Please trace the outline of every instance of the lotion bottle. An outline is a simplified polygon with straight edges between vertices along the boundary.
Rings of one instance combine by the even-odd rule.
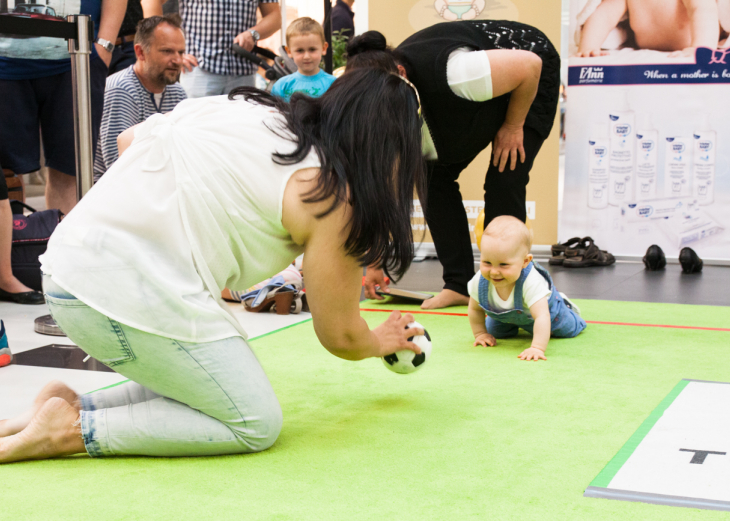
[[[674,128],[674,131],[667,135],[665,139],[664,186],[665,197],[684,197],[692,195],[691,180],[692,182],[692,167],[691,154],[693,143],[691,138]]]
[[[700,123],[696,126],[693,135],[693,161],[692,178],[693,194],[698,200],[700,205],[711,205],[714,201],[715,169],[715,164],[717,140],[716,132],[710,128],[709,119],[709,114],[703,113],[701,116]]]
[[[588,208],[601,209],[608,207],[609,167],[609,124],[594,123],[592,126],[592,131],[588,141],[589,149],[588,196]]]
[[[617,110],[609,113],[610,135],[609,190],[609,204],[617,206],[623,201],[633,200],[634,169],[635,157],[635,114],[630,108],[628,101],[628,89],[623,89],[621,99]]]
[[[645,201],[657,198],[657,160],[658,132],[653,126],[650,114],[641,114],[637,120],[636,141],[637,146],[636,155],[635,185],[637,201]]]

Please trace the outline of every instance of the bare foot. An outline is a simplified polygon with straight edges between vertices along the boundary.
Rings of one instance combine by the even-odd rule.
[[[0,463],[5,463],[33,459],[43,459],[86,452],[81,433],[81,429],[77,422],[79,415],[78,411],[62,398],[55,397],[48,400],[33,418],[29,425],[20,433],[0,439]]]
[[[444,289],[432,298],[424,301],[421,306],[422,309],[437,309],[454,306],[469,305],[469,298],[452,290]]]
[[[17,434],[28,426],[34,416],[49,399],[55,397],[60,397],[73,406],[79,412],[81,407],[78,394],[63,383],[59,381],[52,381],[43,388],[34,401],[33,407],[24,413],[11,419],[4,420],[0,420],[0,438]]]

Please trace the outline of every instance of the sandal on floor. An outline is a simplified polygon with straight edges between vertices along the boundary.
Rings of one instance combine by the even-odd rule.
[[[256,312],[272,311],[280,315],[287,315],[291,313],[301,313],[302,305],[301,290],[294,284],[287,284],[282,276],[278,275],[271,279],[267,285],[259,289],[251,291],[241,296],[242,303],[247,311]]]
[[[589,244],[586,250],[581,254],[577,254],[566,258],[563,263],[563,267],[575,267],[606,266],[616,263],[613,255],[601,249],[594,244],[593,240],[589,238]]]
[[[548,261],[550,265],[562,265],[565,258],[564,255],[565,251],[569,248],[571,248],[580,244],[581,238],[579,237],[574,237],[563,243],[559,243],[551,245],[551,250],[552,256]]]
[[[588,236],[582,238],[577,242],[575,246],[566,248],[564,255],[566,259],[570,257],[581,256],[585,255],[588,248],[593,242],[592,238]]]

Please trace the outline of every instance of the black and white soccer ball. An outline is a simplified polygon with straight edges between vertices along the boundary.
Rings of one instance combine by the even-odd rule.
[[[430,336],[424,327],[424,335],[418,335],[411,338],[412,342],[419,346],[421,350],[421,354],[417,354],[409,350],[403,350],[386,356],[382,358],[384,365],[393,372],[400,374],[409,374],[414,372],[421,368],[426,362],[430,358],[432,346]],[[415,322],[408,324],[407,328],[423,328],[422,324]]]

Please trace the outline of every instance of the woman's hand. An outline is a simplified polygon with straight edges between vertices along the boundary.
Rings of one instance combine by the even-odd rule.
[[[423,328],[405,328],[408,324],[414,321],[413,315],[409,314],[402,315],[398,310],[392,312],[386,321],[372,331],[377,338],[380,344],[380,352],[378,356],[382,357],[403,350],[409,350],[414,351],[417,355],[421,353],[420,347],[408,340],[414,336],[425,334]]]
[[[505,122],[499,130],[493,142],[493,165],[499,168],[499,173],[503,172],[508,161],[510,161],[510,170],[514,170],[517,166],[518,154],[521,162],[525,162],[526,156],[523,144],[523,125],[511,125]]]

